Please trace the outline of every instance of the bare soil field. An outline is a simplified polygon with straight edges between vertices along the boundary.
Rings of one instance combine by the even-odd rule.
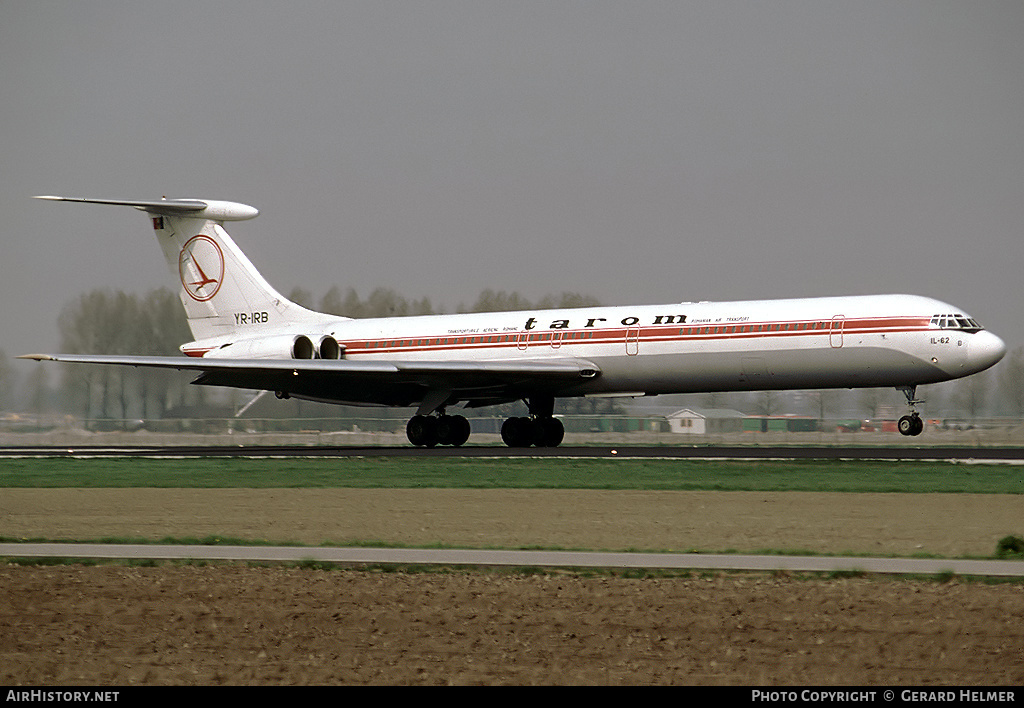
[[[6,566],[0,566],[0,683],[9,685],[264,684],[503,684],[1024,685],[1024,586],[952,579],[824,578],[760,573],[631,578],[605,574],[470,571],[421,573],[232,565],[130,567],[121,565]],[[209,535],[310,543],[369,540],[416,545],[439,543],[465,547],[542,545],[572,548],[755,551],[767,549],[868,554],[992,555],[999,537],[1022,530],[1024,502],[1019,496],[712,492],[622,492],[555,490],[376,490],[0,489],[0,535],[57,539],[200,537]]]

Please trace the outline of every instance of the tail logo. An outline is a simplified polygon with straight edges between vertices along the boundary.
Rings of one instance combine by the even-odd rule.
[[[218,243],[207,235],[199,234],[190,239],[183,247],[179,255],[179,275],[184,290],[194,300],[204,302],[213,298],[220,288],[224,274],[224,256]]]

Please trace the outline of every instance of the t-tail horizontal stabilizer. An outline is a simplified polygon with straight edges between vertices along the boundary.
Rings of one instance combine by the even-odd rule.
[[[251,206],[235,202],[212,200],[181,199],[145,200],[107,200],[65,197],[45,195],[34,197],[43,200],[125,206],[129,206],[153,214],[168,216],[184,216],[219,221],[237,221],[255,218],[259,213],[257,209]]]

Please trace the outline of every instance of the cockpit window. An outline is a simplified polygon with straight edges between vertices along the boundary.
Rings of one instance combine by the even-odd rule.
[[[931,324],[936,325],[943,329],[953,329],[968,332],[976,332],[984,329],[977,321],[962,314],[947,313],[934,315],[931,319]]]

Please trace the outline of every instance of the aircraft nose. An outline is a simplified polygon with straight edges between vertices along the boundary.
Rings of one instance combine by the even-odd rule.
[[[1006,345],[1002,339],[986,330],[974,334],[970,341],[969,348],[969,358],[976,371],[981,371],[992,366],[1002,359],[1006,352]]]

